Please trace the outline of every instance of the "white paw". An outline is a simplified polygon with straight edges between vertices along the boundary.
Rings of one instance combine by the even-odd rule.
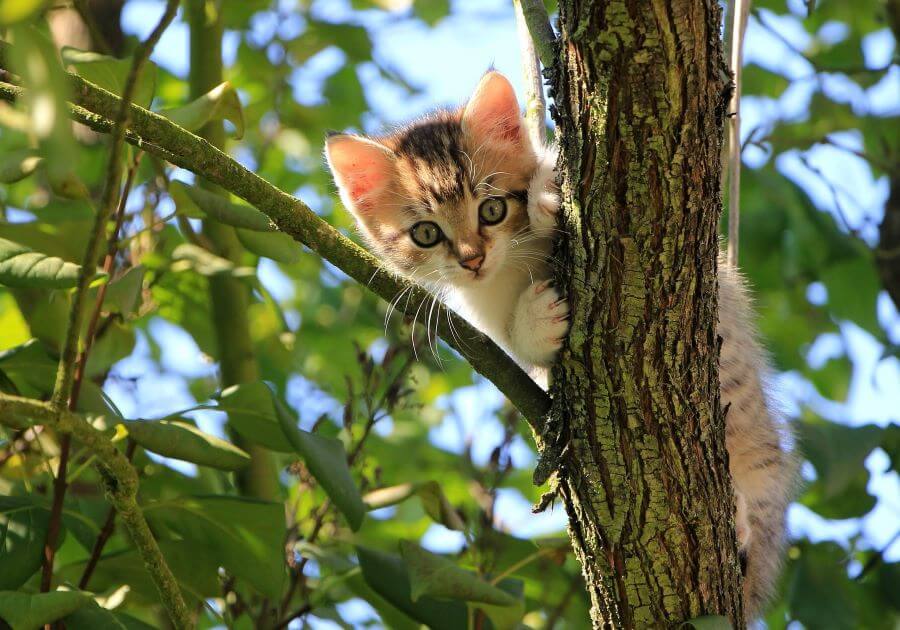
[[[539,157],[539,165],[529,185],[528,196],[528,214],[533,229],[538,232],[549,232],[557,227],[557,215],[560,205],[559,189],[556,183],[556,174],[555,170],[556,156],[555,150],[547,150]]]
[[[548,233],[557,228],[557,215],[560,204],[560,200],[557,193],[547,190],[543,190],[534,197],[529,199],[529,220],[534,231],[538,233]]]
[[[736,492],[736,505],[735,522],[736,534],[738,541],[739,550],[744,550],[748,547],[751,537],[751,530],[749,520],[747,503],[745,497],[740,492]]]
[[[567,302],[547,280],[530,285],[520,297],[517,304],[510,332],[514,352],[519,360],[526,364],[536,366],[551,366],[554,361],[569,327],[569,307]]]

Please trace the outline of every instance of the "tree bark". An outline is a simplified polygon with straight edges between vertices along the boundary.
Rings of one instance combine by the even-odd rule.
[[[562,439],[567,445],[560,462],[559,489],[570,519],[570,535],[591,595],[593,625],[598,628],[667,627],[703,615],[726,615],[737,628],[743,625],[733,517],[734,508],[719,393],[716,272],[720,207],[720,159],[728,97],[728,76],[722,53],[719,5],[713,0],[559,0],[561,43],[553,80],[561,160],[565,237],[560,257],[569,273],[558,279],[566,288],[573,312],[572,329],[560,363],[554,370],[554,417],[562,419]]]

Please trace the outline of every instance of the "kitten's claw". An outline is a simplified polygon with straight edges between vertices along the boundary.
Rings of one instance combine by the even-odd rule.
[[[567,300],[561,297],[551,281],[547,280],[533,284],[519,298],[511,330],[512,341],[516,349],[516,354],[529,363],[539,366],[547,366],[552,365],[569,328],[569,308]]]

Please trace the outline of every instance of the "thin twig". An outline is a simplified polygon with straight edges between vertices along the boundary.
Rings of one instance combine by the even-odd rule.
[[[870,557],[862,568],[860,572],[854,579],[854,581],[860,581],[883,561],[885,553],[900,539],[900,530],[898,530],[888,542],[887,544]]]
[[[546,142],[546,106],[540,64],[535,48],[534,42],[528,28],[522,9],[521,0],[513,0],[515,11],[523,76],[525,83],[525,122],[534,147],[542,147]]]
[[[747,24],[751,0],[735,0],[731,10],[730,39],[730,66],[734,79],[734,89],[732,93],[730,107],[731,116],[729,122],[729,153],[728,168],[729,196],[727,263],[734,268],[738,265],[739,245],[741,149],[740,126],[740,103],[742,79],[743,49],[743,42]]]

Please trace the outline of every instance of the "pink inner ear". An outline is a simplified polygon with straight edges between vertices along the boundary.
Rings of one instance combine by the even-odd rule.
[[[463,114],[463,119],[466,126],[477,134],[499,140],[516,143],[522,141],[521,118],[518,103],[512,86],[504,76],[496,72],[489,72],[481,81]]]
[[[326,151],[329,164],[334,174],[336,182],[359,210],[367,210],[376,204],[378,195],[387,188],[394,171],[392,158],[386,148],[370,140],[352,136],[336,136],[328,141]]]

